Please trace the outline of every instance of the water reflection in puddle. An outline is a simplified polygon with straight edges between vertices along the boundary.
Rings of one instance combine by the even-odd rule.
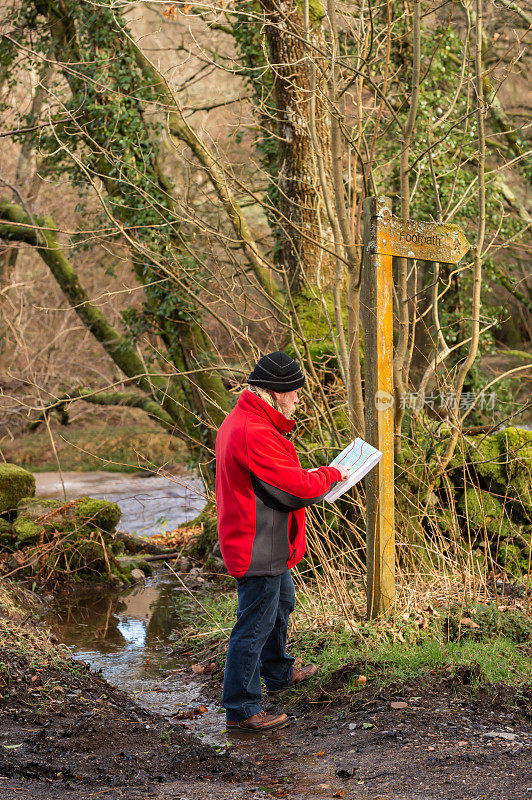
[[[186,721],[186,725],[214,745],[225,745],[225,719],[216,706],[201,697],[202,683],[192,675],[184,661],[174,654],[170,639],[171,635],[184,628],[198,609],[190,607],[193,602],[171,574],[160,573],[153,578],[121,595],[105,594],[62,601],[62,607],[57,610],[58,624],[54,625],[58,638],[70,647],[74,657],[88,663],[113,685],[132,695],[143,707],[170,717],[182,710],[203,703],[209,711],[198,720]]]
[[[267,775],[278,776],[274,779],[291,788],[287,796],[297,800],[329,798],[345,786],[336,780],[334,764],[314,753],[300,753],[297,724],[259,737],[225,731],[225,713],[218,706],[204,697],[202,684],[205,679],[192,675],[188,664],[173,653],[171,635],[188,627],[199,609],[174,576],[162,570],[151,579],[118,596],[108,593],[61,601],[53,627],[59,639],[69,646],[75,658],[87,662],[111,684],[133,696],[141,706],[171,718],[182,710],[205,705],[207,712],[192,720],[182,720],[182,724],[206,743],[216,747],[233,746],[240,756],[261,763]],[[353,794],[344,790],[344,800],[370,798],[367,793]]]

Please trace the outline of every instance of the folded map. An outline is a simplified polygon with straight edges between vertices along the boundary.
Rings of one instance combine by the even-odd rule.
[[[330,503],[334,502],[350,488],[364,477],[380,460],[383,454],[378,450],[360,438],[356,438],[353,442],[348,445],[331,463],[329,466],[335,466],[342,465],[347,468],[349,475],[348,479],[337,484],[331,489],[325,497]]]

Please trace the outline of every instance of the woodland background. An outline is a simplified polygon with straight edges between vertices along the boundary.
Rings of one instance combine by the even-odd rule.
[[[1,449],[5,459],[32,468],[164,469],[177,462],[199,469],[211,497],[215,432],[259,355],[281,347],[303,363],[308,377],[295,440],[306,467],[327,462],[354,433],[364,435],[364,350],[360,322],[362,200],[369,195],[390,196],[397,216],[461,224],[473,247],[458,266],[397,259],[394,268],[394,352],[397,518],[400,572],[484,592],[499,577],[529,582],[532,532],[532,276],[530,261],[530,8],[525,2],[363,2],[247,0],[213,3],[17,1],[1,3],[0,76],[1,129],[0,184]],[[334,511],[320,507],[313,512],[307,575],[319,576],[349,619],[352,575],[365,575],[363,489]]]

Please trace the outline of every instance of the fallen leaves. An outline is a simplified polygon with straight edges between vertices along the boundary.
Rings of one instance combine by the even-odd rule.
[[[190,720],[195,719],[199,716],[204,714],[208,712],[208,708],[202,704],[197,707],[185,710],[180,711],[172,715],[172,718],[178,720],[183,720],[187,719]]]
[[[168,18],[176,18],[177,16],[178,5],[177,3],[173,3],[162,11],[163,15],[164,16]]]
[[[207,664],[196,664],[192,665],[191,669],[194,674],[212,674],[216,669],[216,663],[209,663]]]
[[[189,543],[192,538],[201,534],[202,529],[201,525],[191,525],[178,528],[172,531],[167,531],[150,537],[150,542],[175,551],[185,547]]]
[[[481,626],[468,617],[465,617],[460,620],[460,624],[463,626],[472,628],[473,629],[479,629]]]

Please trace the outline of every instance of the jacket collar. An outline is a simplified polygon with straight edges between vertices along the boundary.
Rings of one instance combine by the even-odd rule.
[[[240,410],[255,414],[271,422],[277,430],[284,434],[290,432],[295,425],[295,421],[287,419],[282,413],[278,411],[249,390],[245,390],[238,399],[237,406]]]

